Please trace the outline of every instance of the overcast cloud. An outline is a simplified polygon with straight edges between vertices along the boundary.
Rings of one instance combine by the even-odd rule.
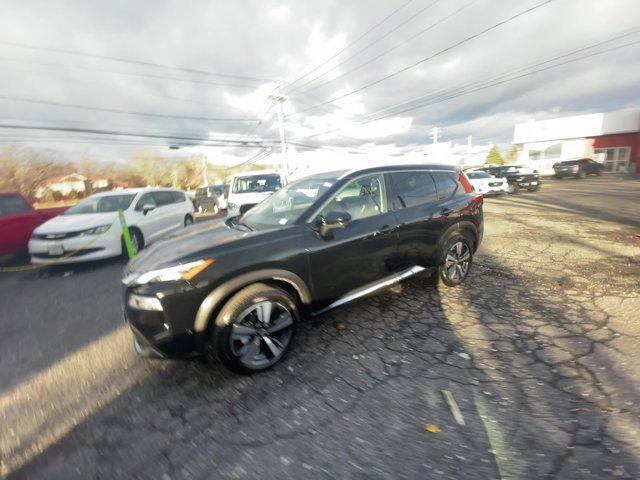
[[[305,0],[288,1],[96,1],[3,0],[0,18],[0,107],[3,124],[70,127],[198,138],[233,134],[277,141],[276,107],[269,108],[280,81],[288,100],[284,103],[287,137],[303,144],[358,147],[375,145],[386,151],[407,151],[429,142],[429,128],[440,125],[443,139],[465,143],[467,135],[473,135],[476,143],[495,142],[506,145],[512,139],[514,122],[638,106],[640,95],[640,43],[443,101],[460,87],[482,81],[640,29],[640,3],[636,0],[556,0],[398,75],[335,102],[309,108],[348,93],[440,51],[519,12],[540,4],[543,0],[455,0],[339,1]],[[149,140],[120,137],[105,145],[77,143],[88,135],[41,131],[36,145],[86,152],[100,159],[122,158],[152,146],[129,143],[147,143],[164,152],[171,143],[199,143],[159,138]],[[16,47],[14,43],[66,50],[232,75],[220,77],[43,50]],[[372,113],[432,93],[430,105],[396,115],[372,122]],[[576,56],[640,41],[640,32],[580,53]],[[24,141],[35,132],[0,129],[0,142]],[[51,103],[200,119],[170,118],[63,107]],[[221,155],[247,157],[257,151],[244,148],[216,149]],[[291,87],[291,83],[347,46],[344,52]],[[361,35],[401,6],[397,13],[356,42]],[[359,68],[355,68],[394,46],[395,50]],[[411,37],[435,22],[442,23],[408,41]]]

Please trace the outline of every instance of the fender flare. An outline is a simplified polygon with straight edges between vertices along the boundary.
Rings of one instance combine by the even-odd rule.
[[[286,270],[276,269],[265,269],[243,274],[228,281],[217,287],[206,296],[197,311],[194,324],[194,333],[201,334],[206,331],[213,313],[221,304],[221,302],[229,296],[243,287],[256,282],[268,280],[275,280],[287,282],[296,290],[303,304],[307,305],[311,305],[311,294],[305,282],[299,276],[292,272]]]
[[[476,226],[473,222],[464,220],[456,223],[448,228],[442,236],[439,242],[437,252],[437,259],[441,258],[443,254],[442,250],[449,239],[454,233],[462,233],[468,231],[473,235],[474,247],[474,251],[477,250],[479,242],[479,234],[478,230]]]

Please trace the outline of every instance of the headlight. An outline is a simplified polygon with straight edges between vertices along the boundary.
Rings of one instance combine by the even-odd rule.
[[[150,271],[142,274],[133,281],[134,284],[141,285],[151,283],[174,281],[182,279],[186,280],[190,280],[213,263],[213,259],[205,259],[161,269]]]
[[[79,232],[79,236],[92,235],[98,235],[104,233],[110,229],[111,225],[112,224],[106,224],[89,229]]]

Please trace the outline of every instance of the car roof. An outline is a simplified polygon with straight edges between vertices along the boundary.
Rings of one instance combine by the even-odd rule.
[[[166,191],[173,191],[182,192],[182,190],[170,187],[146,187],[142,188],[129,188],[118,190],[114,190],[96,193],[91,196],[107,196],[118,195],[135,194],[143,192]]]
[[[280,175],[284,175],[284,172],[274,169],[269,169],[265,170],[258,170],[239,173],[232,175],[232,178],[243,177],[258,175],[275,174]]]
[[[401,164],[379,165],[371,167],[363,167],[345,171],[339,178],[341,179],[346,178],[350,178],[364,174],[370,173],[402,171],[413,170],[431,170],[440,171],[457,172],[457,166],[442,164],[428,164],[414,163],[412,164]]]

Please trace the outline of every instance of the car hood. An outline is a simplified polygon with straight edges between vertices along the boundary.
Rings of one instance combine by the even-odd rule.
[[[241,239],[250,237],[264,233],[263,231],[245,231],[240,228],[235,228],[228,226],[223,218],[209,222],[193,225],[156,243],[144,250],[129,263],[123,275],[127,276],[133,273],[142,273],[167,266],[179,264],[199,259],[204,255],[211,255],[211,249]]]
[[[117,212],[104,212],[106,213],[63,215],[59,215],[45,222],[35,229],[34,233],[42,234],[76,232],[107,224],[113,224],[117,219]]]
[[[275,192],[254,192],[252,193],[240,193],[230,194],[229,198],[229,202],[234,203],[252,204],[261,202]]]

